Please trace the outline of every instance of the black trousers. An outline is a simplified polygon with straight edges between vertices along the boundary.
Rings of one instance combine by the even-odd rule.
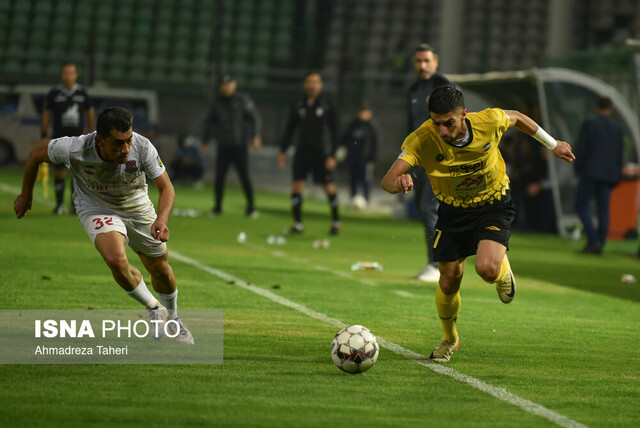
[[[217,153],[215,179],[214,184],[215,204],[214,211],[218,212],[222,212],[222,203],[224,192],[224,186],[227,173],[230,166],[234,167],[240,180],[245,196],[247,200],[246,213],[249,214],[254,211],[254,202],[252,185],[249,178],[248,163],[248,147],[219,147]]]

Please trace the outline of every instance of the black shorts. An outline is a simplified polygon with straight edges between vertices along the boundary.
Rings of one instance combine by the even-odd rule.
[[[462,209],[441,203],[438,210],[438,218],[435,228],[434,251],[434,260],[438,262],[452,262],[476,254],[478,245],[481,240],[489,240],[497,242],[503,245],[508,249],[510,234],[510,229],[515,216],[515,206],[508,194],[506,200],[478,208]]]
[[[296,153],[293,162],[293,180],[296,181],[306,180],[307,176],[311,173],[316,184],[327,184],[335,181],[334,175],[333,171],[327,171],[325,168],[326,157],[320,153]]]

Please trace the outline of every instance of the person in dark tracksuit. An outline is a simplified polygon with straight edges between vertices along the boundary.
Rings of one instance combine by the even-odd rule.
[[[431,117],[428,109],[428,98],[436,87],[452,84],[449,80],[437,72],[438,64],[438,56],[436,50],[428,44],[421,44],[414,51],[414,66],[418,80],[408,89],[408,119],[407,136],[418,128]],[[425,231],[425,239],[427,250],[427,264],[414,278],[427,282],[438,282],[440,274],[436,263],[433,258],[433,246],[435,234],[435,225],[437,218],[438,201],[434,195],[425,170],[421,167],[413,167],[410,172],[415,186],[415,199],[417,211]]]
[[[320,73],[316,71],[310,71],[305,75],[304,82],[305,97],[293,104],[289,112],[277,164],[282,168],[286,167],[287,148],[292,144],[295,134],[295,144],[296,150],[293,161],[293,179],[291,200],[294,223],[289,233],[300,233],[304,231],[301,212],[302,204],[302,194],[307,176],[311,173],[315,183],[323,185],[331,207],[332,219],[330,234],[337,235],[341,233],[341,228],[338,211],[337,191],[333,172],[336,166],[335,154],[337,142],[337,115],[333,104],[322,92],[323,85]]]
[[[586,119],[581,126],[576,146],[574,170],[579,179],[575,199],[576,212],[582,221],[587,239],[587,243],[582,253],[600,254],[605,244],[609,222],[609,203],[612,190],[622,178],[623,156],[623,128],[611,116],[613,112],[612,100],[607,97],[601,97],[597,103],[597,114]],[[598,218],[598,224],[597,231],[593,224],[589,203],[595,198]]]
[[[52,88],[45,99],[41,119],[41,139],[54,139],[66,136],[79,136],[83,134],[86,128],[89,133],[95,131],[95,111],[91,104],[89,97],[83,86],[77,84],[78,74],[75,63],[66,62],[61,66],[61,83]],[[56,164],[54,168],[54,186],[56,201],[55,214],[64,214],[63,202],[64,198],[65,180],[67,173],[67,168],[62,164]],[[72,201],[70,211],[75,214],[75,209]],[[50,122],[52,122],[52,134],[48,133]],[[70,187],[73,193],[73,181]]]
[[[347,148],[347,162],[350,174],[350,181],[351,199],[357,195],[358,186],[362,186],[364,198],[368,204],[370,201],[370,189],[377,149],[380,143],[380,133],[372,118],[374,114],[368,104],[362,103],[359,108],[356,116],[349,124],[342,139],[342,144]]]
[[[204,128],[203,143],[207,143],[212,136],[217,142],[217,150],[214,185],[215,204],[212,213],[216,215],[222,214],[222,205],[226,175],[230,166],[234,167],[239,177],[247,201],[245,214],[256,219],[259,213],[255,210],[253,190],[249,175],[248,150],[249,144],[255,150],[259,149],[262,143],[261,138],[261,120],[253,100],[246,94],[237,91],[237,83],[231,75],[223,74],[219,80],[219,94],[211,105],[209,111]]]

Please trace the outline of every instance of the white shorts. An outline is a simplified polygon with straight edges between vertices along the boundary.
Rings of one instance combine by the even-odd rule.
[[[95,241],[97,235],[114,231],[118,232],[125,236],[126,241],[125,245],[129,245],[136,253],[140,252],[150,257],[159,257],[165,254],[167,249],[166,243],[156,240],[151,234],[151,227],[155,218],[150,223],[148,219],[141,220],[139,219],[128,219],[109,213],[107,209],[104,214],[88,213],[80,214],[79,219],[94,245]]]

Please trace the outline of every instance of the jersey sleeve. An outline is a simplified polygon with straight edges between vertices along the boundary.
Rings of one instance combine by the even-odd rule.
[[[152,180],[157,178],[164,173],[166,169],[155,147],[147,140],[148,147],[147,151],[147,155],[143,161],[143,166],[145,174]]]
[[[494,116],[498,124],[499,129],[501,133],[504,133],[509,127],[510,123],[510,119],[504,110],[503,110],[499,108],[494,108],[490,110],[491,112]]]
[[[70,137],[61,137],[50,141],[47,148],[47,153],[49,158],[53,164],[65,164],[69,169],[70,163],[70,156],[71,148],[74,138]]]
[[[415,132],[412,132],[404,141],[401,148],[401,152],[398,157],[398,159],[402,159],[407,162],[413,167],[422,164],[419,147],[420,147],[420,141],[418,137]]]

